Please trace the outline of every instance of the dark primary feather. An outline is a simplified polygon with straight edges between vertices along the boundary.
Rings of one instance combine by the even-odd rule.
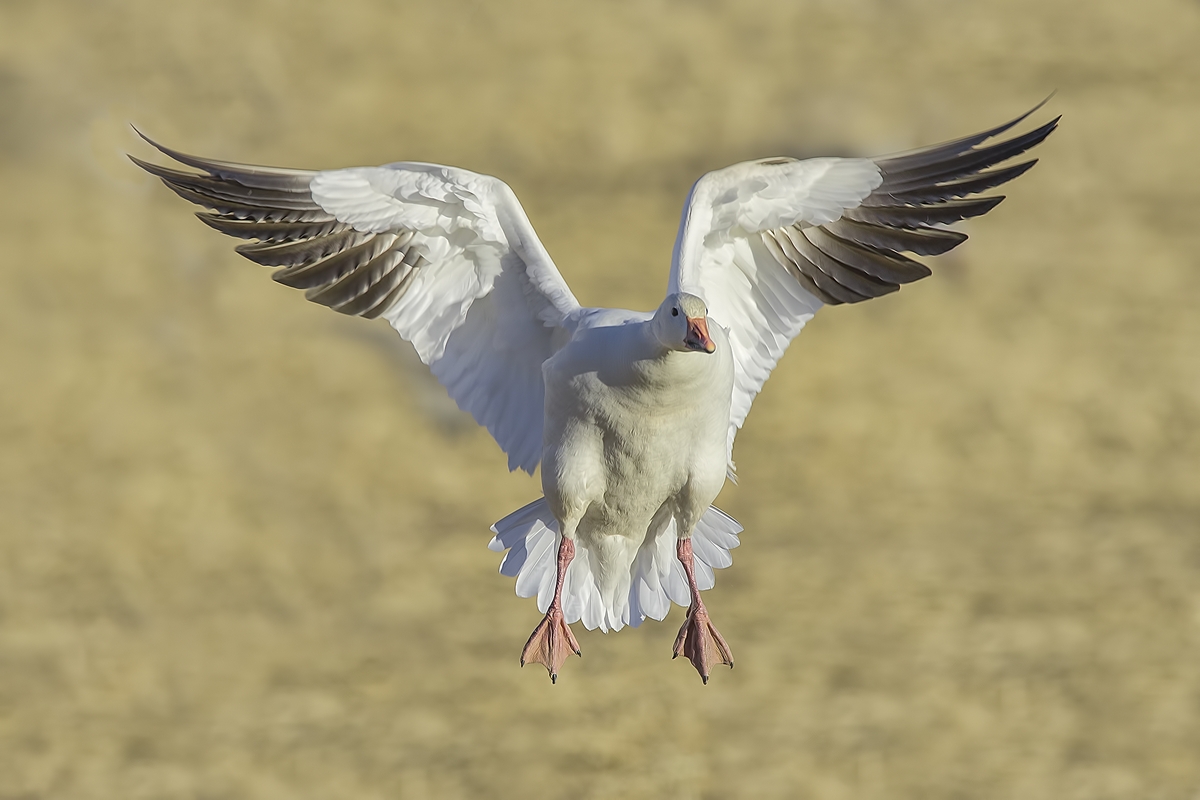
[[[222,218],[271,222],[326,222],[334,220],[333,216],[315,206],[311,209],[273,208],[259,204],[219,197],[213,193],[199,192],[175,182],[167,178],[163,178],[164,184],[182,198],[217,212]]]
[[[201,170],[210,175],[226,179],[245,187],[287,190],[307,194],[309,184],[316,173],[312,171],[249,165],[203,158],[183,153],[166,147],[152,140],[134,127],[135,132],[144,140],[156,149],[175,161]]]
[[[833,298],[818,286],[805,270],[801,269],[799,265],[800,259],[795,258],[784,251],[779,243],[778,238],[783,235],[781,231],[764,231],[762,235],[762,242],[775,260],[786,268],[793,277],[804,289],[826,304],[838,304],[842,301]]]
[[[929,268],[902,254],[938,255],[956,247],[968,238],[964,233],[936,227],[985,214],[1001,202],[1004,196],[969,198],[1014,179],[1032,167],[1036,159],[990,171],[985,170],[1020,155],[1045,140],[1057,127],[1060,116],[1026,133],[981,147],[987,140],[1007,132],[1044,105],[1045,101],[1014,120],[980,133],[874,161],[884,175],[881,185],[853,209],[848,209],[839,220],[820,226],[797,225],[762,233],[762,240],[770,252],[806,289],[827,304],[854,303],[895,291],[902,285],[931,275]]]
[[[409,283],[419,267],[424,263],[423,257],[414,248],[410,247],[405,251],[393,251],[386,255],[391,265],[371,284],[358,296],[337,307],[338,311],[348,314],[355,314],[370,318],[376,318],[407,290]]]
[[[910,189],[902,192],[882,193],[876,192],[864,200],[863,206],[876,206],[902,204],[917,206],[925,206],[981,192],[1003,184],[1025,173],[1037,163],[1037,158],[1032,160],[997,170],[982,173],[965,179],[940,183],[933,183],[917,189]]]
[[[898,285],[915,281],[928,276],[931,272],[924,265],[897,252],[873,248],[832,234],[820,228],[814,228],[806,231],[808,240],[821,251],[845,264],[850,268],[874,276],[887,283]]]
[[[1004,199],[1004,195],[964,200],[950,200],[931,206],[920,207],[903,205],[891,206],[862,206],[847,210],[843,216],[847,219],[899,228],[917,228],[923,225],[938,224],[948,224],[987,213]]]
[[[970,149],[1015,127],[1044,106],[1050,99],[1051,95],[1026,112],[1011,120],[988,130],[949,141],[920,148],[876,159],[876,163],[885,169],[892,161],[903,160],[912,166],[919,166],[942,160]]]
[[[865,269],[857,269],[853,266],[854,260],[843,253],[841,259],[833,254],[837,251],[826,242],[824,247],[818,245],[819,237],[821,233],[820,229],[801,230],[792,228],[786,231],[787,236],[806,260],[843,287],[859,295],[858,299],[850,298],[845,302],[857,302],[862,299],[868,299],[895,291],[898,287],[886,280],[882,280]]]
[[[201,221],[219,231],[238,238],[249,239],[256,239],[262,242],[289,242],[317,237],[347,229],[349,226],[334,219],[305,222],[281,222],[259,221],[226,217],[216,214],[198,212],[196,215]]]
[[[308,264],[342,252],[349,248],[357,246],[373,239],[373,234],[358,232],[347,226],[341,230],[326,235],[285,242],[263,242],[241,245],[235,248],[238,253],[264,266],[282,266],[289,267]]]
[[[779,229],[774,239],[793,266],[806,275],[819,287],[822,293],[840,303],[855,303],[877,294],[868,290],[859,291],[857,275],[845,275],[846,268],[835,261],[827,261],[818,253],[814,253],[809,242],[802,231],[794,227]]]
[[[884,174],[884,181],[877,191],[891,193],[970,175],[1019,155],[1040,143],[1055,129],[1061,117],[1057,117],[1048,123],[1021,136],[988,147],[957,154],[935,162],[914,167],[902,157],[890,159],[880,166]]]
[[[217,200],[229,200],[268,209],[314,210],[320,208],[313,201],[306,187],[303,191],[287,191],[246,186],[231,180],[205,175],[180,171],[143,161],[130,155],[131,160],[140,167],[162,179],[170,186],[186,188],[200,195]]]
[[[267,267],[282,267],[272,277],[282,284],[305,290],[308,299],[347,314],[376,317],[385,312],[407,289],[414,273],[427,263],[412,245],[413,231],[374,233],[358,231],[322,209],[313,199],[309,187],[316,172],[245,165],[193,156],[161,146],[138,131],[140,136],[161,152],[180,163],[203,171],[187,172],[130,157],[133,162],[162,181],[182,198],[211,210],[196,214],[204,223],[221,232],[242,239],[257,240],[234,248],[243,256]]]
[[[920,226],[910,227],[893,227],[843,218],[822,227],[843,239],[856,242],[886,251],[905,251],[923,255],[938,255],[944,253],[966,240],[967,236],[960,232]]]
[[[351,247],[343,247],[327,257],[298,262],[294,265],[277,272],[272,276],[276,281],[294,288],[307,289],[316,289],[337,282],[348,274],[365,266],[382,254],[394,243],[397,237],[393,234],[384,234],[380,235],[366,234],[366,239]]]

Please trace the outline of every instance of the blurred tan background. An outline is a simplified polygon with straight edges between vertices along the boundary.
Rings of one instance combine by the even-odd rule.
[[[1200,794],[1200,338],[1200,4],[1178,0],[1051,1],[563,2],[7,2],[0,16],[0,799],[99,798],[962,798],[1195,800]],[[739,661],[705,687],[669,649],[682,614],[612,636],[578,631],[586,657],[569,662],[557,687],[516,658],[539,614],[497,571],[487,525],[539,494],[537,480],[506,473],[500,450],[453,407],[387,326],[337,316],[273,282],[122,154],[150,155],[128,122],[173,146],[217,158],[313,168],[427,159],[499,175],[513,186],[582,303],[652,309],[661,298],[682,198],[700,172],[759,155],[877,154],[963,135],[1012,117],[1053,91],[1063,127],[1037,153],[1043,160],[924,282],[863,306],[822,311],[774,374],[737,443],[741,481],[718,500],[747,530],[707,602]]]

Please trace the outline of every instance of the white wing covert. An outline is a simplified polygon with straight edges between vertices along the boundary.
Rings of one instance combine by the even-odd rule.
[[[580,306],[541,244],[512,190],[498,179],[449,166],[404,162],[384,166],[312,171],[262,167],[198,158],[146,141],[176,161],[203,171],[186,172],[132,159],[182,197],[212,211],[196,215],[213,228],[236,237],[258,241],[236,247],[237,252],[262,265],[279,268],[272,277],[280,283],[304,290],[308,299],[347,314],[385,319],[410,343],[461,408],[486,427],[509,458],[509,468],[533,472],[541,458],[544,391],[540,365],[569,337],[561,328]]]
[[[1002,201],[1004,196],[971,197],[1020,176],[1036,163],[1036,159],[990,171],[983,171],[1035,147],[1055,129],[1059,117],[1027,133],[982,148],[979,144],[1009,130],[1040,108],[1041,104],[1014,120],[978,134],[885,158],[768,158],[736,165],[704,175],[691,189],[675,246],[669,290],[695,293],[706,301],[711,319],[728,330],[736,367],[728,444],[731,458],[734,438],[760,389],[790,342],[823,304],[855,303],[898,290],[901,285],[931,275],[929,268],[902,253],[937,256],[966,240],[966,234],[945,228],[950,223],[984,214]]]

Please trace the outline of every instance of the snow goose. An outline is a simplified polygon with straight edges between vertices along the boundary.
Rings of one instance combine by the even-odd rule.
[[[448,166],[411,162],[323,171],[270,168],[195,157],[146,141],[191,172],[132,159],[182,197],[205,208],[198,218],[218,231],[250,241],[236,251],[259,264],[278,268],[273,278],[344,314],[384,318],[416,351],[456,402],[488,430],[508,457],[509,469],[541,470],[543,497],[495,523],[491,549],[507,552],[499,569],[545,614],[522,651],[521,663],[542,663],[554,681],[568,654],[581,652],[569,623],[606,631],[665,617],[672,602],[688,609],[673,650],[689,659],[706,684],[714,663],[733,665],[732,652],[709,618],[700,593],[714,585],[713,569],[728,567],[742,527],[711,504],[733,470],[732,445],[755,397],[791,340],[823,305],[854,303],[889,293],[931,272],[905,254],[941,255],[967,238],[947,225],[988,212],[1004,198],[976,196],[1023,174],[1036,160],[993,169],[1045,140],[1059,120],[985,146],[1026,119],[1037,108],[1006,124],[942,144],[884,158],[764,158],[701,176],[687,199],[672,261],[667,296],[654,313],[581,307],[554,265],[509,186],[495,178]]]

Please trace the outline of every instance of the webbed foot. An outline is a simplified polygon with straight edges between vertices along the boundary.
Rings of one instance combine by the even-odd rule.
[[[552,606],[530,636],[521,654],[521,666],[531,662],[541,664],[548,669],[552,683],[556,683],[558,671],[571,653],[581,656],[580,648],[570,628],[566,623],[560,607]]]

